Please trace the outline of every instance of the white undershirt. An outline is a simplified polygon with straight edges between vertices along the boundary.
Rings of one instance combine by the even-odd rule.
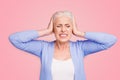
[[[52,70],[52,80],[74,80],[74,66],[71,58],[67,60],[58,60],[54,58],[53,57],[52,64],[52,68],[51,66]]]

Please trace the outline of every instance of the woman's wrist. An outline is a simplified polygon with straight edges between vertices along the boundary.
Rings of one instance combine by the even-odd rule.
[[[77,36],[81,37],[85,37],[85,32],[82,32],[78,31],[77,34]]]
[[[44,29],[42,30],[37,30],[39,35],[40,36],[44,36],[48,35],[52,33],[52,31],[48,29]]]

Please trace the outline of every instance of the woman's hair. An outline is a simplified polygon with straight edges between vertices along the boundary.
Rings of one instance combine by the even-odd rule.
[[[53,16],[53,20],[54,20],[58,17],[64,16],[68,17],[72,19],[73,17],[72,13],[69,11],[58,11],[54,13]]]

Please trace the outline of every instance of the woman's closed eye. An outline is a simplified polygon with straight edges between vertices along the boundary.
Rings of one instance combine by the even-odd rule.
[[[66,26],[68,28],[71,26]]]
[[[62,27],[60,26],[55,26],[58,27]]]

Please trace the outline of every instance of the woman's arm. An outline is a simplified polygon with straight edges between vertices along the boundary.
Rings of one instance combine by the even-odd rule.
[[[114,35],[106,33],[98,32],[81,32],[77,29],[75,21],[75,19],[73,16],[73,33],[75,36],[82,37],[86,39],[88,40],[86,40],[80,41],[79,39],[78,43],[81,47],[84,53],[84,57],[85,56],[89,54],[97,52],[103,50],[110,48],[113,44],[116,44],[114,43],[118,40],[117,39]]]
[[[35,30],[27,30],[29,31],[24,31],[11,34],[9,37],[10,42],[17,48],[27,52],[29,52],[38,56],[40,56],[40,53],[42,49],[41,45],[42,47],[42,42],[44,41],[33,40],[39,37],[39,35],[37,31]]]
[[[12,44],[17,48],[27,52],[29,52],[40,57],[41,56],[40,52],[41,53],[42,48],[45,43],[45,41],[39,40],[34,40],[42,36],[48,35],[48,34],[52,33],[52,26],[53,28],[52,24],[52,20],[51,20],[49,25],[47,29],[43,30],[31,30],[19,32],[14,33],[9,36],[9,39]]]
[[[106,33],[98,32],[86,32],[84,36],[87,40],[79,41],[77,42],[81,43],[81,47],[84,52],[84,54],[85,56],[89,54],[104,50],[109,48],[113,45],[114,45],[117,40],[117,39],[114,35]]]

